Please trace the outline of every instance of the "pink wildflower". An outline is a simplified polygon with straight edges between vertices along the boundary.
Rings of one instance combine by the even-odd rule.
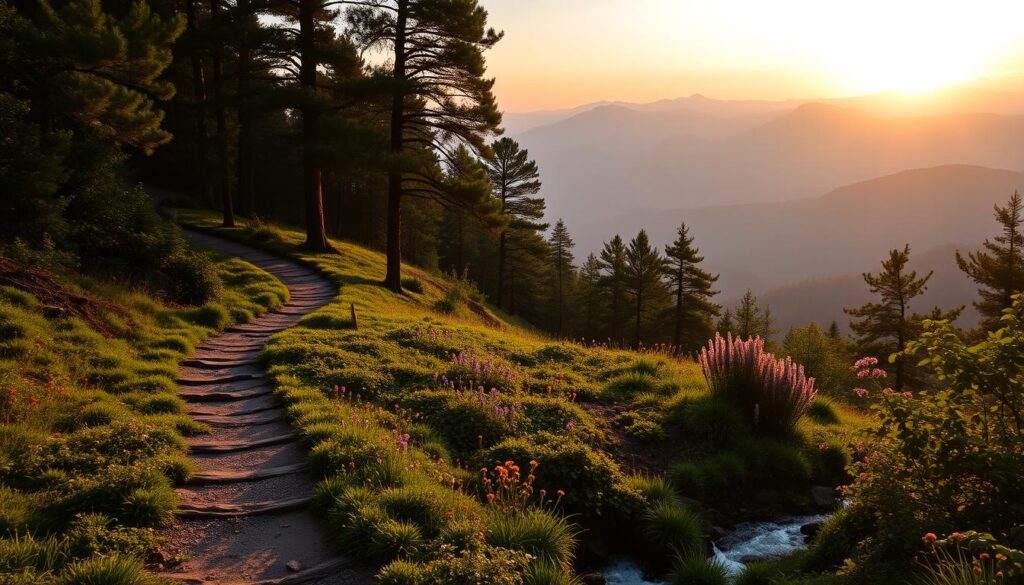
[[[858,398],[863,398],[868,394],[868,390],[864,388],[855,388],[854,391]]]

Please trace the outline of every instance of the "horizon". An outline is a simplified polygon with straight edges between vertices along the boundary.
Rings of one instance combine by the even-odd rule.
[[[915,0],[893,5],[880,0],[859,3],[854,10],[845,4],[790,0],[768,6],[746,0],[730,0],[712,4],[642,0],[625,5],[609,0],[571,0],[551,4],[536,0],[486,0],[481,4],[489,11],[489,24],[507,35],[488,55],[488,75],[497,78],[495,89],[499,104],[510,114],[574,108],[599,101],[647,102],[699,93],[716,99],[741,100],[833,99],[891,91],[921,92],[963,83],[983,84],[993,88],[1024,87],[1024,40],[1012,24],[1024,20],[1024,5],[1004,0],[987,0],[968,6],[957,3],[934,4]]]

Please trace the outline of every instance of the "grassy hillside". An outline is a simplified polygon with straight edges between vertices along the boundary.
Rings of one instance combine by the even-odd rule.
[[[189,418],[177,393],[178,364],[201,340],[231,323],[244,321],[287,300],[288,290],[270,275],[239,259],[215,259],[212,268],[223,284],[216,300],[197,307],[171,307],[142,291],[69,274],[55,276],[40,270],[19,268],[15,273],[28,275],[19,287],[0,286],[0,583],[107,583],[125,585],[148,583],[139,558],[157,544],[153,528],[168,522],[177,503],[171,483],[184,480],[191,473],[182,436],[205,432],[205,427]]]
[[[315,469],[324,476],[318,500],[342,549],[384,566],[383,582],[433,582],[471,565],[486,573],[497,566],[522,565],[531,582],[566,582],[546,580],[620,550],[638,556],[654,569],[666,569],[673,547],[697,546],[707,537],[710,520],[725,522],[749,515],[806,509],[811,484],[834,485],[843,480],[847,436],[865,421],[849,408],[822,399],[789,437],[759,437],[724,405],[711,400],[698,365],[654,353],[643,354],[553,341],[515,323],[481,302],[462,283],[450,282],[413,267],[406,267],[406,295],[395,295],[382,287],[384,256],[346,242],[335,242],[339,255],[314,256],[301,252],[302,233],[264,226],[223,229],[214,215],[180,210],[180,222],[296,258],[331,278],[341,289],[334,302],[272,339],[264,356],[293,419],[308,444]],[[513,551],[524,551],[541,560],[527,561]],[[701,504],[715,506],[717,514],[706,515]]]

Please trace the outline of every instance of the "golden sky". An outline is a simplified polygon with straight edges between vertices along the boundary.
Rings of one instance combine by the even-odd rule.
[[[1024,0],[480,0],[490,13],[490,24],[505,31],[507,37],[488,54],[489,74],[497,78],[496,90],[502,109],[515,112],[567,107],[600,100],[649,101],[698,93],[720,98],[778,99],[849,96],[888,90],[919,91],[985,77],[994,86],[1024,89]]]

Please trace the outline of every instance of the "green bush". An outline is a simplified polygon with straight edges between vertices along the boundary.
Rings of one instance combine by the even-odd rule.
[[[485,537],[489,545],[525,552],[541,561],[562,568],[565,572],[570,569],[574,557],[575,537],[573,529],[564,519],[541,509],[531,509],[524,511],[497,513],[491,517]]]
[[[370,548],[374,559],[386,561],[397,558],[405,558],[412,557],[425,545],[424,537],[418,526],[410,522],[397,521],[389,519],[376,525],[371,533]]]
[[[601,392],[601,396],[604,400],[615,401],[627,400],[639,394],[648,393],[656,393],[658,389],[657,379],[650,374],[641,372],[628,371],[609,380]]]
[[[529,563],[529,556],[523,552],[489,546],[482,544],[478,544],[459,551],[449,546],[442,546],[438,557],[426,564],[423,585],[521,585]]]
[[[704,544],[705,532],[701,518],[687,508],[674,503],[661,502],[653,505],[644,513],[641,524],[646,541],[644,549],[652,560],[667,559],[673,553],[682,553],[705,550]]]
[[[840,422],[833,403],[831,400],[823,396],[817,396],[813,402],[809,405],[806,414],[810,419],[820,424],[827,425],[837,424]]]
[[[415,277],[403,277],[401,283],[404,290],[417,294],[422,294],[424,291],[424,287],[421,280]]]
[[[63,541],[53,538],[37,539],[27,535],[15,535],[11,538],[0,538],[0,573],[18,572],[24,568],[30,568],[40,572],[51,572],[59,570],[68,560]]]
[[[631,424],[625,427],[625,431],[628,436],[641,442],[655,442],[663,440],[668,436],[661,424],[649,419],[641,418],[636,420]]]
[[[247,237],[257,242],[268,242],[283,241],[283,236],[281,230],[273,224],[255,216],[248,221],[242,231]]]
[[[426,577],[425,572],[425,568],[423,565],[405,560],[395,560],[382,568],[377,574],[375,579],[376,585],[422,585]]]
[[[672,572],[670,583],[674,585],[727,585],[729,582],[727,569],[718,559],[707,559],[703,550],[688,552],[677,559]]]
[[[212,329],[219,330],[224,328],[231,323],[231,315],[225,307],[217,303],[206,303],[200,307],[187,311],[185,314],[186,319],[195,324]]]
[[[587,517],[606,515],[618,518],[629,518],[638,513],[643,504],[642,496],[627,485],[623,474],[616,463],[607,455],[592,448],[575,438],[542,433],[538,433],[535,437],[508,439],[480,453],[475,459],[475,467],[488,467],[510,460],[521,462],[535,460],[539,463],[534,486],[537,494],[542,489],[546,490],[549,500],[559,490],[564,490],[566,494],[560,503],[569,511]]]
[[[146,573],[141,562],[132,558],[120,556],[101,556],[76,562],[68,566],[60,575],[57,581],[58,585],[156,585],[157,581]]]
[[[546,562],[534,560],[529,566],[523,578],[523,585],[582,585],[582,581],[572,575],[563,568],[557,565]]]
[[[223,285],[211,260],[207,255],[187,250],[183,250],[164,260],[161,269],[171,280],[171,300],[185,305],[201,305],[218,297],[223,289]]]
[[[745,436],[749,434],[748,425],[740,413],[730,404],[722,400],[713,398],[707,398],[687,403],[679,415],[679,420],[682,430],[689,439],[700,445],[720,449],[734,446]]]
[[[627,478],[626,483],[629,487],[643,495],[648,504],[652,506],[660,503],[675,504],[682,504],[674,486],[670,482],[664,478],[656,476],[638,475],[634,475]]]

